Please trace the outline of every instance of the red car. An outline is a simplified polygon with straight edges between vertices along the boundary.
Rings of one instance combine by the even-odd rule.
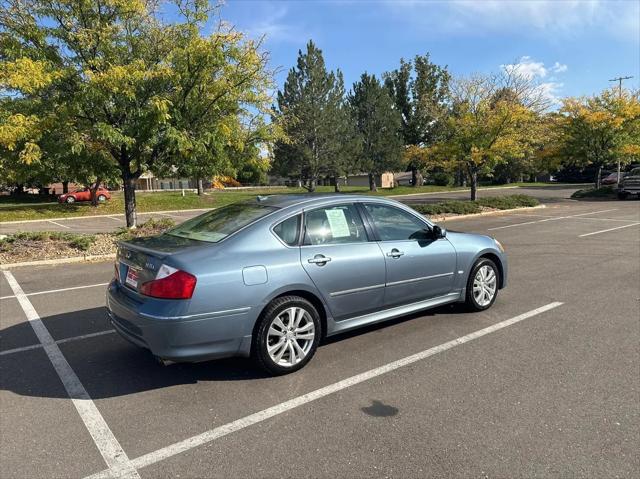
[[[61,203],[73,203],[77,201],[91,201],[91,192],[89,188],[84,188],[65,194],[63,194],[58,197],[58,201]],[[108,190],[102,187],[99,187],[96,192],[96,196],[98,201],[103,202],[111,198],[111,196]]]

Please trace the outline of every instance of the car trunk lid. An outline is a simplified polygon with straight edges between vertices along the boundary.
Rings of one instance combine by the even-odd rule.
[[[157,237],[139,238],[129,241],[118,243],[118,251],[116,259],[116,268],[118,269],[119,283],[124,286],[126,290],[139,294],[140,288],[142,284],[155,278],[161,266],[168,261],[170,257],[186,251],[204,247],[203,242],[164,234]]]

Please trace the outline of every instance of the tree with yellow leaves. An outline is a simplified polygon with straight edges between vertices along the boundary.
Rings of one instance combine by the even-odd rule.
[[[600,187],[601,171],[603,166],[619,161],[624,164],[640,157],[640,96],[638,92],[605,90],[598,96],[564,99],[557,123],[559,134],[559,144],[556,151],[564,163],[580,166],[594,165],[597,169],[595,184],[596,188]]]
[[[95,157],[108,159],[119,171],[124,186],[127,227],[135,227],[135,183],[144,170],[177,171],[206,177],[232,170],[230,151],[244,147],[245,130],[254,124],[250,118],[270,107],[269,90],[273,77],[266,67],[267,57],[258,44],[222,23],[210,34],[204,34],[211,10],[208,0],[176,0],[176,20],[163,23],[156,0],[61,0],[54,2],[43,0],[3,0],[0,12],[0,86],[3,104],[0,108],[0,147],[11,148],[27,162],[42,158],[42,146],[39,140],[46,132],[64,128],[65,140],[73,143],[73,149],[84,165],[95,164]],[[258,124],[261,139],[269,136],[268,125]]]
[[[542,90],[527,77],[516,71],[505,70],[496,75],[478,75],[454,80],[451,87],[452,101],[451,111],[446,121],[446,129],[445,140],[430,149],[432,155],[450,168],[462,167],[467,174],[471,187],[471,199],[476,200],[479,174],[491,174],[498,163],[504,162],[510,158],[522,157],[527,151],[528,126],[536,120],[537,115],[548,107],[549,103]]]

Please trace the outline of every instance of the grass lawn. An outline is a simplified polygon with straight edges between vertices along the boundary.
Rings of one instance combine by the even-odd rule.
[[[180,192],[136,192],[137,212],[143,212],[205,208],[215,208],[254,197],[258,195],[306,193],[303,188],[290,188],[284,187],[246,190],[229,190],[213,191],[199,197],[196,193],[189,192],[183,197]],[[0,196],[0,221],[31,220],[109,214],[122,214],[124,210],[124,200],[122,192],[113,192],[111,200],[94,208],[88,203],[59,204],[55,202],[47,203],[35,196],[22,201],[6,196]],[[461,190],[465,188],[428,185],[416,188],[405,186],[389,189],[379,189],[377,193],[372,193],[365,187],[341,187],[342,193],[371,194],[385,196]],[[549,186],[545,183],[513,183],[507,186]],[[335,190],[330,186],[322,186],[317,189],[317,193],[329,193]],[[480,188],[500,187],[505,185],[491,185]]]

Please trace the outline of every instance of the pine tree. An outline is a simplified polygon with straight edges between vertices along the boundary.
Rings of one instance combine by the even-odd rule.
[[[406,166],[412,171],[412,186],[418,186],[421,182],[418,177],[418,170],[426,165],[420,159],[428,158],[428,155],[415,155],[418,149],[428,148],[441,139],[448,107],[450,75],[446,67],[442,67],[431,62],[428,54],[416,56],[413,62],[401,59],[399,68],[385,75],[385,86],[388,88],[396,108],[401,113],[402,123],[401,130],[405,146],[415,148],[409,148],[404,158]]]
[[[348,96],[358,131],[360,135],[361,151],[359,164],[362,170],[369,173],[370,190],[377,191],[375,180],[376,176],[390,170],[397,169],[401,161],[402,147],[402,140],[400,136],[401,118],[400,113],[395,109],[388,91],[375,76],[364,73],[359,81],[354,84],[352,93]]]
[[[324,176],[342,176],[348,168],[353,153],[352,142],[344,140],[350,137],[349,130],[348,111],[344,104],[344,85],[341,72],[327,71],[321,50],[317,48],[313,42],[309,41],[306,52],[299,51],[297,67],[290,69],[282,91],[278,91],[274,120],[280,125],[284,138],[276,142],[274,149],[274,159],[273,170],[284,176],[300,178],[310,192],[315,191],[318,179]]]

